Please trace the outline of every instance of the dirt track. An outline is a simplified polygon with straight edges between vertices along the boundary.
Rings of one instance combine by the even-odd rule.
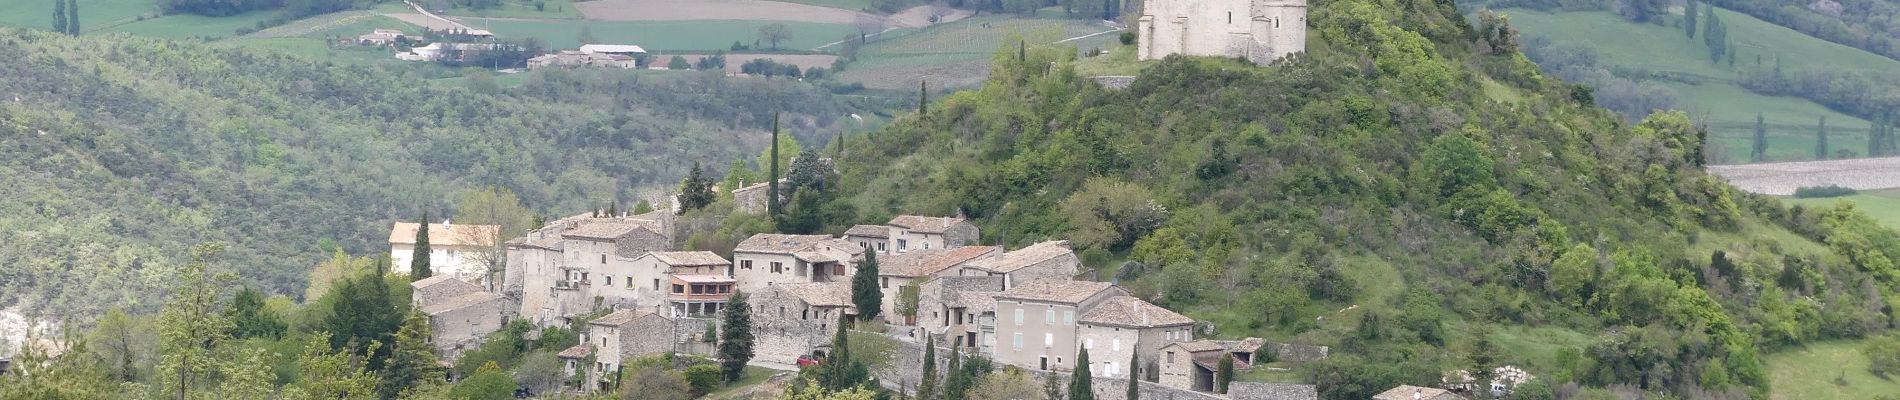
[[[878,30],[890,27],[927,27],[931,15],[940,13],[945,21],[959,19],[968,15],[967,11],[944,9],[940,11],[926,6],[917,7],[889,16],[883,16],[843,9],[785,2],[752,0],[598,0],[574,3],[587,20],[611,21],[741,20],[758,20],[873,25]]]

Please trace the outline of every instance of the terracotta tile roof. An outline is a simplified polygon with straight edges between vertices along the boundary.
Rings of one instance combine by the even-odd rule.
[[[932,217],[908,215],[900,215],[889,221],[887,225],[908,229],[915,232],[938,234],[944,233],[949,227],[967,221],[966,219],[950,217]]]
[[[954,308],[965,308],[966,312],[979,314],[988,313],[994,313],[996,310],[996,303],[995,296],[1001,292],[983,292],[965,291],[956,293],[953,299],[949,299],[945,302],[947,306]]]
[[[879,276],[917,277],[935,274],[970,261],[997,254],[1002,248],[993,246],[970,246],[951,249],[920,249],[894,255],[879,259]]]
[[[819,263],[848,261],[863,253],[864,249],[859,245],[825,235],[756,234],[743,241],[735,247],[734,252],[792,255],[807,262]]]
[[[813,282],[811,283],[787,283],[773,284],[770,288],[777,288],[800,299],[813,306],[852,306],[849,282]]]
[[[1116,296],[1106,300],[1083,313],[1077,322],[1093,325],[1139,328],[1167,327],[1193,324],[1194,320],[1175,312],[1152,304],[1132,296]]]
[[[475,292],[454,297],[438,303],[423,305],[422,312],[427,315],[437,315],[471,306],[502,299],[500,295],[488,292]]]
[[[996,299],[1029,300],[1072,304],[1080,302],[1096,294],[1114,287],[1110,283],[1102,282],[1063,280],[1032,280],[1009,289],[997,295]]]
[[[670,266],[705,266],[728,265],[732,263],[713,252],[703,251],[678,251],[676,252],[652,252],[648,254],[656,258],[661,262]]]
[[[430,244],[436,246],[491,246],[499,243],[500,226],[496,225],[448,224],[429,224]],[[394,222],[388,241],[391,244],[415,244],[418,231],[421,225],[413,222]]]
[[[968,266],[987,271],[999,273],[1009,273],[1025,267],[1073,252],[1068,241],[1051,241],[1038,243],[1017,250],[1004,253],[996,257],[971,261]]]
[[[593,354],[593,349],[591,345],[587,343],[581,343],[557,353],[557,357],[565,359],[583,359]]]
[[[610,327],[618,327],[650,315],[657,315],[652,313],[630,309],[622,309],[614,312],[591,321],[589,325],[596,325]]]
[[[1373,400],[1463,400],[1464,398],[1444,389],[1421,387],[1406,385],[1400,385],[1374,396]]]
[[[569,238],[603,240],[610,240],[619,238],[637,229],[646,229],[655,233],[662,233],[655,227],[656,223],[652,221],[624,219],[599,219],[595,220],[582,221],[578,226],[563,233],[564,237]]]
[[[413,290],[424,290],[440,285],[453,284],[449,282],[459,283],[463,285],[474,286],[474,285],[456,279],[449,275],[433,275],[427,278],[411,282],[410,285]]]
[[[880,225],[855,225],[843,234],[849,236],[888,238],[890,226]]]

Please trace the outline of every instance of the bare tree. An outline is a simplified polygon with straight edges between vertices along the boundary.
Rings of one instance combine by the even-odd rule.
[[[859,40],[864,41],[868,40],[868,35],[881,32],[885,29],[886,21],[884,17],[873,15],[866,13],[858,13],[854,20],[854,26],[860,31]]]
[[[780,42],[792,39],[792,34],[786,25],[778,23],[761,26],[758,32],[760,40],[770,43],[773,50],[778,50]]]

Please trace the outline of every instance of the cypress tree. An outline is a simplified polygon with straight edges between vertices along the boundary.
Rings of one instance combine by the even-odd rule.
[[[1686,0],[1685,15],[1683,25],[1687,36],[1692,39],[1695,38],[1697,27],[1697,15],[1700,10],[1699,3],[1695,0]]]
[[[1821,116],[1817,129],[1817,140],[1814,157],[1818,160],[1828,160],[1828,135],[1825,116]]]
[[[386,366],[380,374],[381,378],[377,389],[382,398],[396,399],[412,388],[425,386],[425,382],[442,382],[447,371],[439,363],[434,347],[430,342],[431,327],[428,319],[418,310],[412,310],[402,323],[395,336],[394,348]]]
[[[1758,112],[1757,121],[1754,133],[1754,140],[1752,152],[1752,160],[1757,163],[1765,161],[1765,155],[1767,148],[1764,119],[1762,114]]]
[[[426,211],[422,214],[415,240],[410,269],[412,280],[421,280],[432,276],[430,256],[431,252],[429,240],[429,217]]]
[[[53,28],[55,32],[65,33],[69,32],[67,26],[65,0],[54,0],[55,8],[53,12]]]
[[[611,218],[620,216],[617,209],[617,199],[610,201],[610,202],[606,217]]]
[[[927,114],[928,93],[927,88],[927,81],[920,81],[920,91],[918,107],[918,114],[922,116]]]
[[[680,206],[681,210],[694,210],[702,208],[710,204],[716,200],[716,195],[711,188],[711,180],[706,176],[700,163],[695,161],[687,177],[683,180],[681,185]],[[636,206],[636,213],[642,212]],[[644,199],[641,204],[646,204]]]
[[[1224,353],[1217,366],[1215,388],[1215,393],[1226,394],[1234,375],[1234,361],[1231,353]]]
[[[1093,400],[1092,382],[1092,378],[1090,370],[1090,362],[1087,349],[1085,348],[1079,350],[1077,357],[1077,365],[1073,372],[1072,378],[1068,390],[1068,398],[1071,400]]]
[[[1054,373],[1049,373],[1044,375],[1044,396],[1045,400],[1064,400],[1062,389]]]
[[[1867,152],[1868,157],[1877,157],[1881,156],[1883,152],[1881,147],[1884,140],[1884,115],[1873,120],[1868,137]]]
[[[751,328],[750,311],[745,293],[735,290],[724,309],[722,325],[725,329],[720,334],[718,353],[721,360],[721,368],[725,381],[730,384],[743,378],[744,367],[754,355],[754,338]]]
[[[947,375],[947,379],[944,390],[943,400],[963,400],[967,398],[967,391],[971,378],[963,372],[961,367],[960,344],[953,344],[952,351],[947,362],[947,367],[945,371]]]
[[[68,0],[66,7],[66,32],[77,37],[81,32],[81,28],[78,7],[76,0]]]
[[[917,400],[936,400],[937,389],[939,377],[937,376],[934,345],[927,332],[923,342],[926,348],[923,358],[922,377],[915,398]],[[957,371],[948,371],[953,374]]]
[[[771,144],[770,161],[768,168],[767,187],[767,200],[768,216],[775,217],[781,213],[778,182],[779,176],[779,114],[775,112],[773,118]]]
[[[853,303],[859,311],[858,318],[862,321],[874,320],[881,313],[882,303],[882,294],[878,284],[879,276],[879,267],[875,251],[865,251],[865,261],[859,265],[852,281],[852,295]]]
[[[1126,400],[1139,400],[1139,387],[1138,370],[1136,367],[1139,359],[1138,354],[1138,349],[1131,351],[1131,356],[1128,364],[1129,372],[1126,377],[1128,382],[1127,387],[1127,392],[1125,395]]]

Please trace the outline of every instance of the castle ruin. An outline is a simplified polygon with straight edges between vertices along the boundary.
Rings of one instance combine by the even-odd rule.
[[[1264,65],[1306,49],[1307,5],[1305,0],[1147,0],[1138,21],[1139,60],[1160,59],[1172,54],[1199,56],[1243,57],[1257,64]]]

